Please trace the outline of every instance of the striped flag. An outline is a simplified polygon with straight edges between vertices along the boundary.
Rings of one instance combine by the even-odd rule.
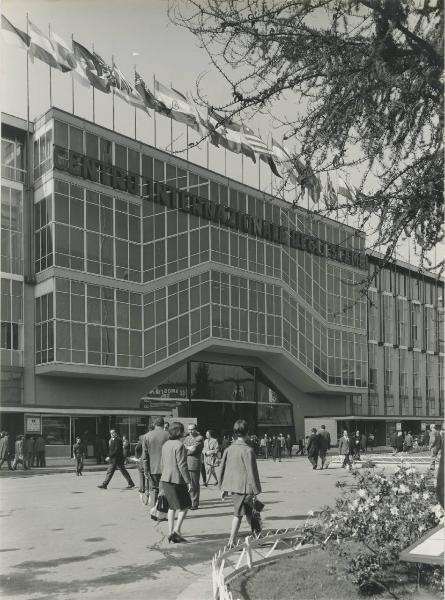
[[[32,22],[28,20],[28,27],[30,39],[29,54],[31,59],[37,58],[38,59],[52,67],[60,70],[64,72],[71,70],[72,68],[65,63],[59,63],[57,54],[49,38],[40,31]]]
[[[211,134],[211,142],[217,141],[216,145],[221,146],[234,153],[243,154],[251,159],[256,164],[256,159],[254,151],[246,142],[244,138],[244,133],[243,126],[235,122],[228,118],[221,116],[212,109],[208,107],[208,123]]]
[[[27,50],[30,42],[30,38],[28,34],[17,28],[2,14],[1,16],[2,22],[2,37],[5,43],[11,45]]]
[[[255,153],[260,154],[266,154],[271,155],[272,153],[267,144],[248,127],[243,125],[243,134],[244,140],[252,149]]]
[[[55,32],[51,31],[50,38],[51,43],[54,49],[57,60],[59,64],[63,65],[66,71],[76,70],[78,64],[75,56],[71,48],[69,48],[67,43],[59,36]]]

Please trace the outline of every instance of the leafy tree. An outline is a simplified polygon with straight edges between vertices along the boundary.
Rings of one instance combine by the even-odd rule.
[[[171,18],[197,36],[213,63],[230,87],[231,97],[226,104],[217,107],[218,98],[210,95],[207,102],[231,115],[242,114],[247,118],[257,111],[269,110],[276,115],[285,98],[288,113],[291,100],[295,113],[278,120],[284,126],[285,138],[294,141],[293,167],[301,166],[301,160],[316,173],[335,171],[361,177],[358,191],[348,200],[336,205],[329,201],[319,211],[328,213],[340,209],[357,215],[361,227],[373,220],[377,223],[378,244],[386,245],[389,257],[398,241],[403,236],[413,237],[423,255],[433,249],[443,236],[443,0],[185,0],[177,0],[170,10]]]

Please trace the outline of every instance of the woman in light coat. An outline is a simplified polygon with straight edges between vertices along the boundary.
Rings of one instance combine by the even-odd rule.
[[[215,484],[218,485],[218,479],[215,471],[218,461],[218,457],[219,445],[213,431],[209,430],[206,433],[206,438],[204,442],[203,453],[204,457],[204,461],[206,473],[206,484],[210,484],[210,478],[213,476],[215,480]]]
[[[255,453],[252,447],[247,444],[248,425],[245,420],[240,419],[235,422],[233,430],[235,439],[230,446],[226,449],[222,458],[219,481],[223,499],[227,493],[231,493],[234,507],[234,514],[228,546],[234,546],[243,515],[248,519],[250,514],[248,498],[259,494],[261,489]]]

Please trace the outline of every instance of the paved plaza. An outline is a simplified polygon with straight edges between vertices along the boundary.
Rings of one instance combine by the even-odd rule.
[[[168,545],[166,537],[167,523],[156,526],[147,516],[148,510],[140,503],[137,489],[125,490],[126,482],[117,471],[107,491],[95,487],[103,480],[103,472],[87,472],[80,478],[71,473],[57,473],[40,475],[3,477],[1,481],[1,597],[18,600],[49,599],[112,599],[124,595],[135,600],[150,597],[159,600],[208,600],[211,596],[210,561],[217,549],[227,541],[232,512],[231,501],[221,501],[216,487],[202,488],[200,510],[189,513],[183,528],[188,544]],[[261,500],[266,503],[264,528],[294,527],[306,519],[308,511],[331,501],[339,491],[335,486],[337,479],[350,480],[351,476],[337,466],[321,471],[313,471],[306,458],[294,458],[278,463],[258,461],[263,490]],[[245,523],[240,533],[249,533]],[[132,476],[137,481],[137,473],[132,469]]]

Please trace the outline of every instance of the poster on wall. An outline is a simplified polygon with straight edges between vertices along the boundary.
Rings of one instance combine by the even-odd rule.
[[[36,433],[41,434],[41,417],[38,415],[25,415],[25,434],[29,434]]]

